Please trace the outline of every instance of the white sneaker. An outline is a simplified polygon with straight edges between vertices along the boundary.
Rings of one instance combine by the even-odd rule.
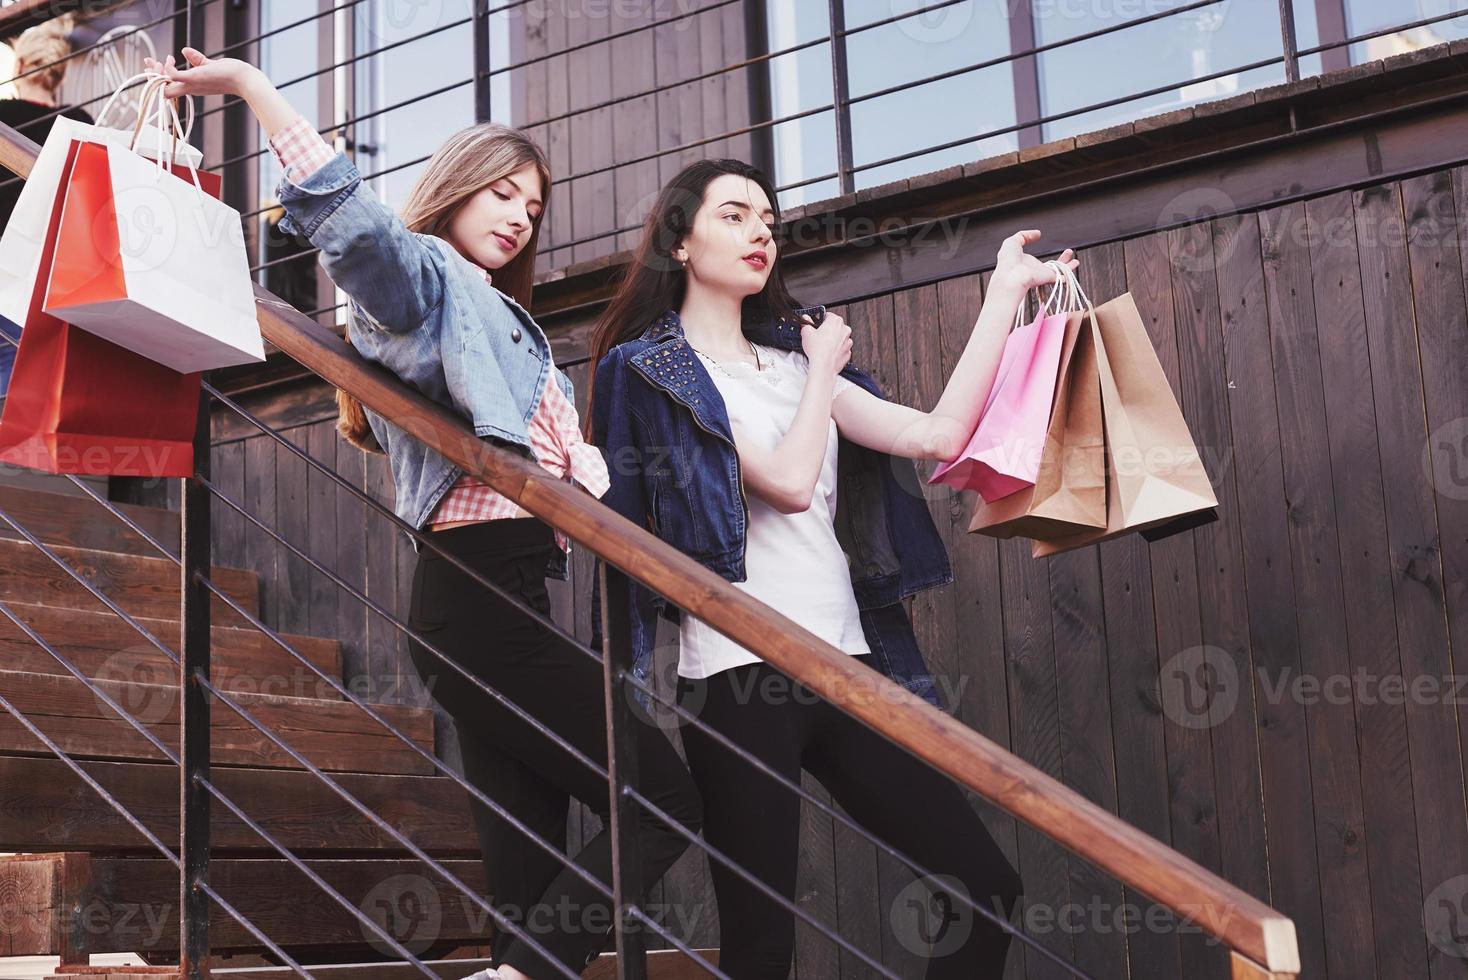
[[[496,968],[489,968],[476,972],[460,980],[503,980],[501,975]]]

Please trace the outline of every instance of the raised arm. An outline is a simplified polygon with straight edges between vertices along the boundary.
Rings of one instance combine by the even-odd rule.
[[[182,49],[190,67],[180,71],[171,55],[164,64],[146,58],[147,66],[172,78],[164,93],[166,97],[220,95],[240,97],[249,105],[286,169],[276,194],[286,213],[279,225],[283,233],[305,235],[320,251],[322,264],[330,277],[378,327],[395,332],[413,331],[442,303],[445,257],[435,239],[409,231],[399,216],[363,187],[360,172],[345,154],[332,152],[309,126],[259,68],[234,58],[211,59],[192,47]]]
[[[1023,249],[1041,236],[1038,230],[1021,230],[1004,241],[979,314],[964,349],[936,405],[928,413],[877,397],[855,385],[833,401],[831,413],[843,435],[850,441],[887,453],[917,459],[951,460],[961,452],[974,432],[996,376],[1004,346],[1019,305],[1030,289],[1054,282],[1057,273]],[[1056,259],[1074,269],[1079,265],[1069,247]],[[934,324],[913,324],[912,329],[937,329]]]

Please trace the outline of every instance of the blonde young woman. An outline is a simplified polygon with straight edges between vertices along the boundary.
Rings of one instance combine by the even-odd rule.
[[[70,35],[75,26],[75,16],[67,14],[44,22],[21,33],[9,46],[13,54],[12,85],[15,97],[0,99],[0,123],[13,127],[40,145],[46,141],[59,109],[58,92],[70,61],[60,61],[72,52]],[[0,230],[7,224],[19,197],[22,181],[8,173],[0,177]],[[0,339],[0,397],[6,395],[17,348]],[[59,110],[59,114],[89,124],[93,122],[91,115],[81,108],[67,107]],[[6,333],[18,337],[22,326],[0,318]]]
[[[487,122],[461,130],[433,154],[399,217],[372,197],[350,159],[332,150],[257,68],[236,59],[212,59],[186,47],[187,70],[148,59],[148,67],[171,78],[165,96],[222,95],[242,97],[257,117],[285,171],[276,193],[284,209],[283,232],[308,236],[330,278],[349,295],[348,336],[357,350],[429,397],[456,410],[482,438],[522,451],[556,477],[573,480],[599,497],[610,481],[603,457],[581,440],[569,379],[554,366],[544,333],[527,312],[538,231],[551,185],[544,153],[520,131]],[[410,626],[463,666],[603,767],[607,764],[601,666],[428,550],[420,554],[412,586]],[[343,433],[360,446],[386,449],[395,482],[397,513],[484,576],[548,617],[547,575],[566,578],[565,540],[388,420],[341,395]],[[496,931],[490,976],[514,980],[578,974],[606,944],[613,918],[605,895],[477,802],[474,813],[493,902],[515,928]],[[467,778],[539,835],[564,848],[568,803],[573,796],[607,816],[607,784],[574,757],[415,642],[411,646],[415,667],[456,726]],[[697,834],[702,807],[689,775],[666,738],[651,726],[638,726],[639,780],[656,804]],[[645,883],[655,883],[687,846],[684,836],[646,816],[637,827]],[[604,831],[587,842],[574,861],[604,884],[611,882],[612,843]],[[549,963],[526,939],[550,953]]]

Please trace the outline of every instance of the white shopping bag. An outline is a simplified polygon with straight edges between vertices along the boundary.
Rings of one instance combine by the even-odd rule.
[[[15,323],[25,323],[41,257],[41,253],[69,148],[73,140],[123,146],[130,146],[135,140],[134,129],[116,129],[84,123],[64,116],[53,119],[53,126],[28,178],[24,181],[13,212],[0,237],[0,314]],[[156,147],[165,146],[166,136],[156,127],[145,124],[136,139],[137,153],[156,155]],[[202,152],[187,143],[180,143],[176,148],[179,163],[202,164]],[[111,106],[110,101],[97,118],[102,122]]]
[[[46,312],[183,374],[265,360],[240,214],[205,191],[191,157],[180,168],[175,155],[187,144],[172,137],[187,137],[160,84],[151,85],[143,99],[145,109],[152,104],[159,124],[167,120],[169,135],[155,125],[155,152],[147,159],[133,149],[144,130],[140,123],[126,143],[86,141],[75,144],[76,157],[69,179],[56,192],[64,195],[55,251],[43,307]],[[217,194],[217,178],[208,183]]]
[[[203,191],[184,174],[184,180],[121,146],[81,143],[66,193],[43,309],[49,314],[184,374],[265,360],[239,213]]]

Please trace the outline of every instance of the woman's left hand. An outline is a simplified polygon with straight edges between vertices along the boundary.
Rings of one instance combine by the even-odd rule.
[[[1056,272],[1043,261],[1025,252],[1025,247],[1037,241],[1042,233],[1036,229],[1027,229],[1015,233],[1004,240],[998,252],[996,268],[991,278],[991,289],[994,284],[1001,284],[1021,294],[1027,293],[1030,289],[1055,284]],[[1073,270],[1078,268],[1079,260],[1073,257],[1073,249],[1067,248],[1054,260],[1067,265]]]

